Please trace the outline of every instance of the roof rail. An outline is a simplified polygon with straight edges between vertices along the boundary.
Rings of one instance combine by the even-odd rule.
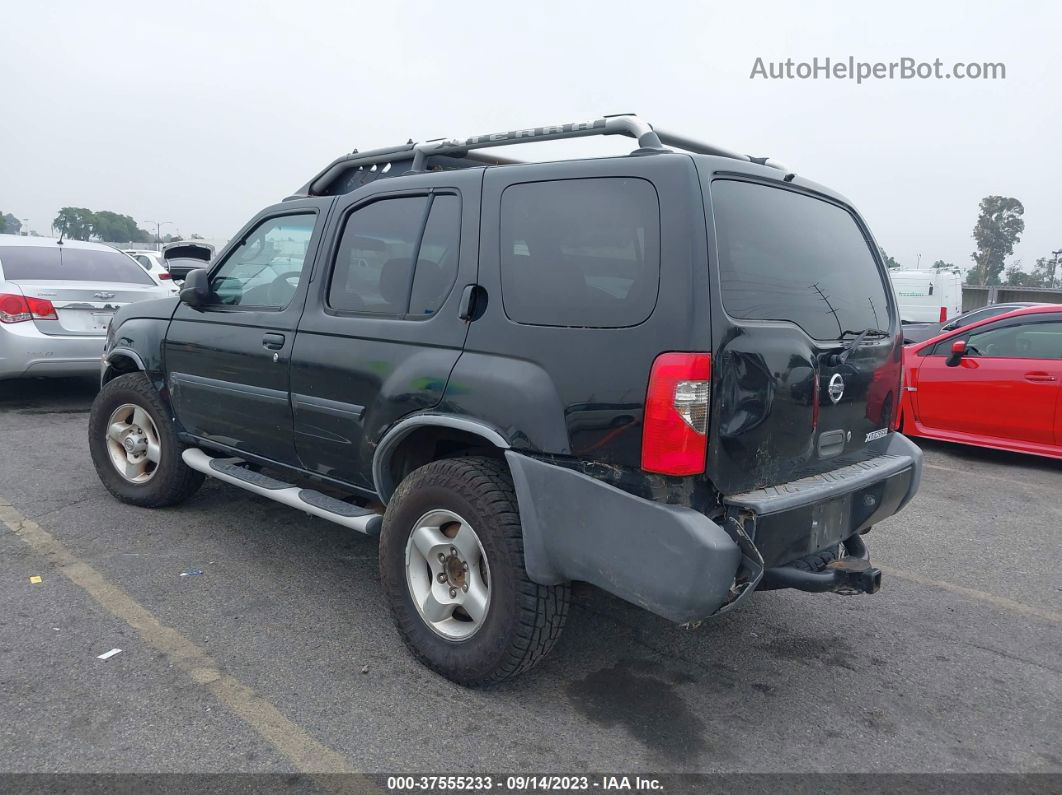
[[[388,170],[388,176],[427,170],[429,158],[443,157],[453,165],[460,159],[474,161],[468,164],[502,165],[521,162],[474,151],[487,148],[600,135],[621,135],[636,139],[639,145],[638,154],[671,151],[668,146],[696,153],[727,157],[786,170],[785,166],[765,158],[753,158],[683,136],[657,129],[634,114],[605,115],[595,120],[521,129],[457,139],[439,139],[371,150],[364,152],[355,151],[337,159],[311,179],[296,195],[323,195],[341,175],[351,170],[365,171],[365,182],[384,176],[383,171],[372,167],[388,164],[403,164],[405,168]]]

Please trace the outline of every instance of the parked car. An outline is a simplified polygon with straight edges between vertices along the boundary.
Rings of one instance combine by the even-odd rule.
[[[905,323],[944,323],[962,313],[962,276],[958,271],[949,269],[915,270],[892,269],[888,272],[897,297],[901,321]]]
[[[1008,313],[1016,309],[1040,305],[1032,302],[1010,302],[986,306],[971,310],[946,323],[904,324],[903,331],[905,344],[920,342],[935,337],[944,332],[961,328],[986,319]]]
[[[164,264],[174,280],[179,283],[184,281],[192,270],[206,268],[210,263],[215,253],[212,245],[196,242],[181,241],[167,244],[162,248],[161,255]]]
[[[127,249],[122,251],[131,257],[139,264],[158,282],[170,282],[172,286],[172,277],[165,265],[160,252],[152,250],[131,249]]]
[[[902,407],[902,431],[909,435],[1057,458],[1062,457],[1062,305],[1036,305],[966,326],[904,349],[905,389]]]
[[[171,290],[159,284],[128,256],[106,245],[53,238],[0,235],[0,379],[33,376],[91,374],[99,372],[104,335],[115,311],[131,303],[171,296]]]
[[[190,272],[179,298],[124,309],[108,336],[102,386],[89,419],[89,445],[100,480],[119,500],[146,507],[170,506],[191,497],[206,475],[379,539],[381,580],[399,632],[418,660],[468,686],[494,683],[528,669],[554,645],[568,612],[570,581],[586,581],[677,623],[694,623],[738,608],[760,587],[873,594],[882,575],[869,561],[862,534],[906,505],[919,486],[922,453],[894,429],[902,365],[899,315],[885,268],[866,225],[843,197],[780,167],[653,128],[635,116],[450,141],[410,144],[341,157],[290,198],[259,213],[208,268]],[[489,158],[484,147],[597,134],[637,137],[634,156],[524,164]]]

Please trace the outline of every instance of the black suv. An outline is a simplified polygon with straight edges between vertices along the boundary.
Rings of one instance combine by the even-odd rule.
[[[295,195],[257,215],[206,270],[192,270],[179,298],[126,306],[111,323],[88,434],[94,463],[103,484],[122,501],[149,507],[172,505],[192,496],[205,474],[360,532],[380,535],[380,572],[399,632],[413,653],[429,667],[464,685],[491,684],[528,669],[552,647],[567,616],[571,581],[586,581],[675,622],[693,624],[740,606],[758,588],[873,593],[881,582],[860,535],[908,503],[920,482],[921,452],[894,429],[901,381],[902,332],[889,280],[867,226],[843,198],[765,159],[734,154],[622,115],[587,122],[351,153],[333,162]],[[492,146],[603,134],[636,137],[639,147],[628,156],[521,164],[480,151]]]

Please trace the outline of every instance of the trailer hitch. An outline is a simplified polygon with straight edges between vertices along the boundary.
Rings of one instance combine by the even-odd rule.
[[[790,588],[811,592],[833,592],[843,595],[862,593],[873,594],[881,588],[881,571],[870,564],[865,544],[857,534],[843,543],[849,555],[830,562],[822,571],[812,572],[789,566],[770,567],[766,569],[759,587],[764,590]]]

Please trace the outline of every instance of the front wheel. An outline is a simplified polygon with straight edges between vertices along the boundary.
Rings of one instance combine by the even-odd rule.
[[[516,499],[508,471],[502,462],[487,458],[470,457],[436,461],[418,469],[404,479],[390,501],[384,520],[380,545],[381,576],[397,628],[409,649],[425,665],[461,685],[480,686],[501,682],[529,669],[550,650],[560,634],[569,606],[569,585],[542,586],[530,580],[524,567],[522,533]]]
[[[96,471],[104,486],[120,501],[143,507],[161,507],[179,503],[193,494],[203,482],[204,475],[188,467],[181,458],[183,447],[179,441],[174,423],[166,406],[146,374],[138,372],[120,376],[108,382],[94,400],[89,419],[89,448]]]

